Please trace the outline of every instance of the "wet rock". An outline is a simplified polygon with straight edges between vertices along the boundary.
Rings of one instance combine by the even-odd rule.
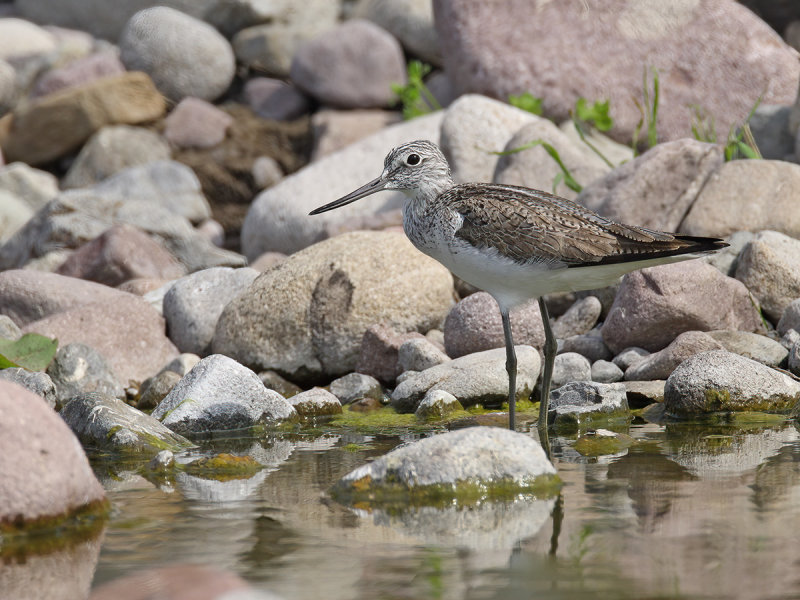
[[[311,118],[312,123],[313,147],[311,159],[315,161],[334,152],[342,149],[355,142],[401,121],[401,117],[398,112],[378,109],[365,109],[339,110],[323,108],[315,112]]]
[[[414,248],[403,234],[395,232],[354,232],[326,240],[293,255],[276,267],[261,274],[247,290],[227,305],[218,321],[212,349],[260,369],[274,369],[297,381],[340,375],[356,369],[364,333],[373,323],[385,321],[402,330],[426,331],[441,324],[452,303],[452,278],[446,269]]]
[[[789,126],[790,115],[792,107],[788,105],[772,104],[762,104],[757,107],[748,122],[754,139],[761,155],[764,159],[785,160],[794,155],[795,142]]]
[[[426,0],[403,0],[399,1],[371,0],[362,0],[357,4],[354,16],[369,20],[389,32],[397,38],[410,55],[417,57],[427,63],[438,66],[443,62],[439,48],[439,38],[434,25],[432,4]]]
[[[709,334],[699,331],[687,331],[677,336],[666,348],[644,357],[630,366],[625,370],[625,379],[630,380],[652,380],[667,379],[672,372],[685,360],[691,356],[704,351],[724,349],[723,344]]]
[[[708,332],[710,336],[722,345],[725,350],[744,356],[771,367],[778,367],[787,359],[788,351],[780,343],[765,336],[749,332],[720,330]]]
[[[591,380],[600,383],[613,383],[623,381],[624,373],[619,367],[612,362],[605,360],[598,360],[591,364]]]
[[[591,18],[585,18],[585,7],[566,3],[537,4],[521,2],[512,8],[501,0],[475,5],[467,0],[434,0],[434,8],[445,68],[459,93],[476,92],[503,99],[522,90],[545,90],[544,114],[559,121],[568,118],[577,98],[608,98],[614,114],[613,138],[629,141],[642,116],[633,99],[642,96],[642,64],[652,64],[652,56],[658,56],[660,81],[670,81],[670,104],[659,106],[658,128],[661,141],[686,137],[688,130],[686,106],[700,102],[720,131],[725,131],[751,109],[759,90],[770,89],[763,99],[764,103],[789,104],[794,100],[800,68],[792,51],[769,26],[742,6],[730,2],[688,3],[678,6],[656,4],[631,4],[618,0],[591,7]],[[701,47],[715,49],[716,55],[700,63],[696,59],[701,51]],[[595,40],[599,23],[610,34]],[[692,78],[682,77],[681,69],[691,64]],[[746,35],[752,46],[745,48],[736,42]],[[779,78],[782,85],[768,87]],[[751,60],[754,51],[759,59]]]
[[[298,414],[303,417],[312,417],[339,414],[342,414],[342,404],[335,395],[322,388],[315,387],[307,391],[296,394],[289,399],[290,404],[294,407]]]
[[[623,372],[628,370],[629,368],[647,358],[651,353],[642,348],[636,347],[630,347],[623,350],[613,358],[613,364],[617,365]]]
[[[591,364],[588,359],[577,353],[568,352],[559,354],[555,357],[552,379],[552,389],[556,389],[571,381],[591,381]]]
[[[311,106],[307,97],[293,86],[279,79],[256,77],[248,80],[245,84],[244,93],[246,101],[255,114],[265,119],[282,120],[293,120],[311,111]]]
[[[175,463],[174,457],[174,453],[168,450],[162,450],[153,457],[148,464],[148,469],[157,472],[166,472],[174,467]]]
[[[493,348],[505,348],[505,343],[501,315],[496,301],[487,292],[478,292],[468,296],[456,304],[449,312],[444,324],[445,349],[448,356],[455,358],[469,354]],[[533,300],[512,310],[510,315],[512,332],[515,344],[528,345],[541,348],[544,343],[544,330],[537,301]]]
[[[170,147],[158,133],[141,127],[133,127],[126,125],[108,125],[96,132],[83,147],[62,181],[62,189],[86,187],[95,184],[124,169],[170,158]]]
[[[368,375],[356,372],[343,376],[332,381],[329,387],[332,394],[336,396],[342,405],[349,404],[363,398],[371,398],[380,401],[383,399],[383,391],[380,382],[376,379]]]
[[[93,281],[114,287],[132,279],[144,278],[170,280],[180,277],[185,273],[184,267],[160,244],[140,230],[130,225],[121,224],[113,226],[96,238],[80,247],[56,270],[57,274]]]
[[[453,412],[464,409],[461,404],[451,393],[439,389],[433,388],[428,391],[420,402],[415,412],[415,416],[420,419],[437,418],[442,418]]]
[[[180,101],[164,121],[164,136],[169,143],[180,148],[210,148],[220,143],[225,137],[226,133],[232,122],[232,116],[202,99],[191,97],[187,97]]]
[[[173,101],[177,102],[189,96],[211,101],[223,94],[232,82],[235,72],[235,61],[232,48],[225,38],[211,26],[182,12],[163,6],[158,6],[137,12],[128,22],[119,39],[120,58],[129,71],[143,71],[151,76],[158,90]]]
[[[267,389],[275,391],[285,398],[289,398],[303,391],[301,387],[280,376],[277,372],[270,370],[259,372],[258,375],[260,379]]]
[[[349,405],[349,410],[355,412],[362,412],[360,413],[372,412],[383,407],[382,402],[373,398],[363,398],[355,401]]]
[[[155,120],[165,112],[165,101],[155,88],[151,79],[145,73],[131,72],[119,76],[102,78],[85,85],[33,100],[15,108],[7,131],[0,133],[0,145],[7,162],[21,161],[33,166],[50,162],[61,157],[78,148],[94,133],[107,124],[134,124]]]
[[[4,339],[17,340],[22,336],[22,332],[18,326],[14,322],[11,318],[4,314],[0,316],[0,338]]]
[[[790,330],[800,331],[800,296],[798,298],[792,301],[785,309],[776,327],[779,334],[784,335]]]
[[[0,380],[11,382],[19,385],[39,396],[52,408],[56,409],[57,399],[56,388],[52,380],[48,374],[42,372],[30,371],[23,368],[13,367],[11,368],[0,369]]]
[[[51,364],[47,367],[47,373],[55,386],[57,394],[57,408],[61,409],[71,398],[86,393],[93,392],[121,399],[125,399],[125,392],[122,386],[114,374],[105,358],[93,348],[78,342],[60,346]]]
[[[247,288],[260,273],[254,269],[248,268],[233,269],[224,267],[218,267],[196,272],[175,281],[164,296],[163,313],[167,323],[169,337],[181,352],[188,352],[203,356],[209,354],[217,322],[227,304]]]
[[[761,231],[742,249],[735,275],[759,301],[764,312],[773,322],[777,322],[791,302],[800,297],[800,241],[775,231]]]
[[[178,450],[192,445],[187,439],[171,431],[155,419],[128,405],[121,400],[107,395],[96,393],[87,393],[75,397],[66,404],[60,413],[61,417],[77,436],[83,444],[113,450],[128,450],[152,454],[164,449]]]
[[[685,361],[668,378],[665,388],[664,405],[667,413],[674,416],[690,416],[722,411],[727,412],[753,411],[766,412],[788,412],[800,399],[800,383],[787,375],[747,358],[722,350],[698,353]]]
[[[22,200],[34,210],[39,210],[51,200],[57,196],[59,191],[58,180],[49,172],[33,168],[22,162],[16,162],[0,167],[0,190],[8,192]]]
[[[555,337],[561,339],[588,333],[593,329],[602,311],[602,306],[600,300],[594,296],[588,296],[578,300],[561,316],[553,323],[552,327]]]
[[[125,69],[115,52],[107,51],[100,51],[71,61],[64,65],[50,70],[39,77],[31,93],[32,97],[44,96],[65,89],[84,85],[104,77],[115,76],[123,74]]]
[[[584,356],[592,362],[599,360],[610,360],[613,356],[611,350],[606,346],[599,329],[595,329],[584,335],[578,335],[559,340],[558,347],[558,352],[576,352]]]
[[[737,160],[725,163],[711,175],[680,226],[680,232],[691,235],[725,237],[739,230],[759,231],[764,230],[773,230],[795,237],[800,236],[800,216],[792,200],[800,191],[800,165],[775,160]]]
[[[387,192],[362,203],[358,202],[336,210],[309,218],[308,213],[319,206],[352,191],[379,175],[383,167],[381,159],[390,149],[411,139],[428,139],[437,143],[442,116],[439,112],[392,126],[359,141],[338,152],[329,155],[288,176],[274,186],[264,191],[253,201],[242,228],[242,250],[249,259],[254,259],[268,250],[291,254],[329,236],[329,229],[365,216],[383,213],[400,208],[405,198],[402,192]]]
[[[622,383],[605,384],[587,381],[569,382],[561,387],[552,391],[550,400],[548,420],[559,430],[570,431],[599,422],[606,423],[625,423],[630,420],[630,416],[625,387]]]
[[[638,346],[651,351],[660,350],[684,331],[697,330],[733,329],[757,332],[764,330],[760,317],[745,286],[739,281],[722,275],[717,269],[699,261],[690,261],[638,270],[625,276],[602,330],[604,340],[611,350],[617,352],[629,346]]]
[[[699,142],[693,139],[680,139],[658,145],[636,158],[618,167],[600,179],[586,183],[577,200],[581,204],[617,222],[629,223],[664,231],[676,231],[708,179],[723,162],[723,154],[721,146]]]
[[[0,380],[0,412],[4,416],[0,422],[0,451],[4,459],[0,462],[0,522],[5,527],[19,527],[41,519],[66,517],[79,512],[104,513],[106,509],[106,498],[102,487],[95,477],[84,452],[62,420],[41,397],[14,383]]]
[[[363,335],[356,370],[361,373],[369,375],[389,384],[393,383],[403,372],[399,362],[399,348],[408,340],[424,337],[417,332],[401,333],[386,325],[378,324],[369,327]]]
[[[449,491],[457,498],[465,482],[477,483],[486,488],[501,486],[512,494],[515,487],[520,493],[538,484],[548,487],[551,494],[555,490],[550,486],[557,485],[555,470],[539,444],[530,436],[505,429],[492,427],[471,427],[423,439],[400,447],[344,476],[333,488],[334,496],[345,502],[363,500],[400,500],[407,495],[423,503],[425,488],[429,487],[439,493]]]
[[[383,29],[368,21],[357,19],[352,19],[332,29],[322,33],[300,46],[293,58],[290,73],[292,81],[301,89],[322,103],[341,108],[371,108],[388,106],[393,100],[392,84],[406,84],[405,64],[402,49],[396,39]],[[368,53],[361,52],[362,48],[370,48]]]
[[[19,59],[32,55],[44,54],[55,50],[56,46],[55,40],[53,35],[40,27],[25,20],[11,17],[0,18],[0,59],[9,60]]]
[[[400,412],[414,412],[425,394],[433,388],[448,392],[457,398],[464,407],[480,404],[498,406],[508,398],[508,376],[505,365],[506,357],[504,349],[494,349],[467,355],[428,369],[406,379],[395,388],[391,395],[391,405]],[[540,361],[538,352],[530,346],[516,346],[518,366],[516,386],[517,400],[528,399],[539,375]]]
[[[272,390],[267,390],[254,372],[226,356],[216,354],[204,358],[182,379],[153,411],[152,416],[174,431],[189,434],[198,434],[216,431],[245,429],[261,423],[297,420],[297,413],[288,401]]]
[[[182,378],[182,375],[170,370],[162,370],[161,372],[150,378],[144,381],[141,387],[141,394],[136,406],[140,410],[150,410],[156,407],[169,393]]]
[[[431,341],[427,338],[412,338],[402,343],[398,350],[398,364],[401,371],[406,371],[410,370],[421,371],[446,362],[450,360],[449,356],[442,351]]]
[[[631,408],[641,408],[654,403],[661,403],[664,399],[664,394],[665,380],[655,380],[651,381],[624,381],[628,403]]]
[[[600,456],[620,453],[627,448],[634,444],[635,440],[629,435],[618,433],[605,429],[597,429],[588,431],[577,439],[573,447],[577,452],[583,456]]]

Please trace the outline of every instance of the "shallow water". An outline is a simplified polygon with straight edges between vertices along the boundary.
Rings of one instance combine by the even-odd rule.
[[[132,471],[119,470],[96,456],[93,462],[114,506],[100,549],[92,586],[152,567],[181,562],[208,564],[233,570],[256,586],[291,599],[534,598],[800,598],[800,433],[792,421],[766,426],[633,425],[626,430],[638,443],[617,455],[584,459],[571,448],[575,439],[555,438],[552,444],[555,464],[565,484],[558,499],[533,501],[526,499],[459,510],[420,509],[397,515],[351,510],[327,498],[326,491],[341,475],[413,436],[366,436],[351,432],[316,435],[276,434],[263,439],[230,440],[213,444],[215,450],[249,454],[269,467],[247,480],[209,481],[181,474],[174,482],[156,485]]]

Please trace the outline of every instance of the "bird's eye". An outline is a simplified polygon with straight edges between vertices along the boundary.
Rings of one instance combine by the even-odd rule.
[[[411,166],[415,166],[421,162],[421,158],[418,154],[412,153],[413,154],[409,154],[405,161],[407,165]]]

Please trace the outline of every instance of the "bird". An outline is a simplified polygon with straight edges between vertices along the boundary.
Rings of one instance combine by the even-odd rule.
[[[547,435],[550,388],[557,345],[543,296],[556,292],[570,292],[601,288],[615,283],[622,275],[642,268],[696,258],[728,246],[722,239],[669,233],[617,222],[602,216],[575,202],[541,190],[495,183],[455,183],[446,156],[434,142],[419,139],[397,146],[386,155],[380,176],[344,196],[309,212],[314,215],[336,209],[383,190],[398,190],[407,194],[403,209],[403,227],[406,235],[417,249],[438,261],[463,280],[489,293],[499,306],[504,334],[508,380],[509,429],[515,430],[517,362],[509,312],[516,306],[537,298],[545,334],[544,357],[537,428],[541,439]]]

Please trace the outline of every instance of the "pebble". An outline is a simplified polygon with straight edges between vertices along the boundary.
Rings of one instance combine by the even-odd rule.
[[[630,347],[621,351],[614,357],[612,362],[620,368],[624,372],[634,365],[640,362],[649,356],[650,352],[642,348],[634,347]]]
[[[303,391],[301,387],[289,381],[276,372],[268,369],[257,374],[267,389],[274,390],[284,397],[288,399],[297,394]]]
[[[387,31],[397,38],[410,55],[417,57],[426,63],[439,66],[443,63],[439,46],[439,38],[434,23],[434,15],[432,3],[426,0],[361,0],[356,6],[353,16],[369,20]]]
[[[708,332],[709,336],[719,342],[725,350],[750,358],[771,367],[778,367],[787,359],[788,351],[780,343],[766,336],[749,332],[726,330]]]
[[[599,329],[595,329],[584,335],[572,336],[562,340],[558,340],[558,352],[576,352],[586,357],[591,362],[599,360],[610,360],[613,356],[612,351],[606,346]]]
[[[401,371],[406,371],[411,370],[418,371],[422,371],[426,369],[449,361],[450,357],[446,354],[435,344],[427,338],[417,338],[416,337],[407,340],[401,344],[398,350],[398,364]]]
[[[596,324],[601,314],[602,308],[600,300],[594,296],[588,296],[578,300],[561,316],[552,325],[553,332],[556,338],[561,339],[585,334],[592,330]]]
[[[53,35],[33,23],[17,18],[8,17],[0,19],[0,60],[11,61],[33,55],[41,55],[56,50],[56,43]]]
[[[667,379],[672,372],[685,360],[691,356],[703,351],[723,349],[723,344],[709,334],[699,331],[689,331],[680,334],[665,348],[657,352],[642,357],[642,360],[632,363],[625,371],[625,380],[652,380]]]
[[[170,370],[162,370],[162,371],[143,382],[140,391],[140,396],[135,406],[140,410],[151,410],[157,406],[168,394],[181,379],[182,375]]]
[[[266,74],[274,77],[289,78],[293,58],[299,48],[314,37],[316,31],[276,22],[248,27],[236,33],[232,40],[233,49],[238,62],[254,71]],[[334,26],[335,22],[331,20],[330,27]]]
[[[261,156],[254,160],[251,171],[255,184],[259,190],[268,188],[278,183],[284,176],[283,170],[278,162],[274,158],[266,156]]]
[[[8,315],[0,314],[0,338],[8,340],[17,340],[22,336],[22,332],[20,329]]]
[[[35,211],[39,210],[58,195],[59,189],[57,178],[49,172],[33,168],[22,162],[16,162],[0,167],[0,190],[8,192],[25,202],[29,207]]]
[[[568,383],[561,387],[552,391],[550,400],[548,421],[553,423],[556,428],[562,430],[576,430],[582,427],[599,422],[608,423],[622,422],[627,423],[630,419],[626,391],[623,383],[615,383],[607,384],[588,381],[577,381]]]
[[[776,329],[780,335],[785,335],[790,330],[800,331],[800,296],[794,300],[786,307],[777,324]]]
[[[79,343],[70,343],[59,347],[53,360],[47,368],[47,374],[55,386],[56,394],[56,408],[59,410],[74,397],[86,393],[93,392],[121,399],[125,399],[125,391],[104,357],[92,347]]]
[[[379,324],[370,326],[363,334],[356,370],[361,373],[365,373],[387,384],[391,384],[400,378],[404,372],[399,362],[399,349],[402,344],[411,339],[423,337],[417,332],[401,333],[386,325]]]
[[[559,354],[555,357],[551,385],[551,389],[556,389],[571,381],[591,381],[591,363],[583,356],[577,353],[568,352]]]
[[[24,368],[14,367],[0,369],[0,380],[8,381],[19,385],[42,398],[51,408],[56,409],[58,402],[58,398],[55,385],[49,375],[46,373],[35,371],[30,371]],[[0,331],[0,338],[6,337]]]
[[[251,109],[261,118],[275,120],[291,120],[296,119],[309,112],[311,107],[308,98],[292,85],[281,80],[263,77],[250,78],[246,83],[244,89],[244,96]]]
[[[296,394],[289,399],[290,403],[301,417],[311,417],[340,414],[342,413],[342,404],[336,396],[323,388],[316,387],[309,390]]]
[[[628,403],[631,408],[642,408],[653,403],[662,403],[664,399],[664,391],[666,380],[653,380],[651,381],[624,381]]]
[[[203,99],[192,97],[184,97],[164,120],[164,138],[172,145],[179,148],[198,148],[203,149],[215,146],[224,140],[228,129],[233,124],[233,117]]]
[[[31,97],[45,96],[69,88],[81,86],[101,78],[123,74],[125,69],[116,53],[111,51],[94,52],[87,56],[70,61],[66,65],[49,70],[37,79],[36,83],[31,93]]]
[[[788,362],[788,368],[790,372],[799,377],[800,377],[800,340],[798,340],[792,347],[789,354],[787,364]]]
[[[327,108],[322,108],[314,113],[311,118],[313,141],[312,162],[344,148],[353,143],[400,121],[402,116],[397,112],[378,109],[362,109],[338,110]]]
[[[598,360],[591,364],[591,380],[600,383],[613,383],[622,381],[625,372],[612,362],[605,360]]]
[[[456,397],[446,391],[435,388],[431,388],[425,395],[419,404],[415,412],[415,416],[420,419],[438,418],[442,418],[453,412],[464,409]]]
[[[383,399],[383,391],[380,382],[375,378],[365,374],[355,372],[336,379],[331,382],[329,387],[332,394],[337,397],[342,405],[348,404],[364,398],[371,398],[380,401]]]

